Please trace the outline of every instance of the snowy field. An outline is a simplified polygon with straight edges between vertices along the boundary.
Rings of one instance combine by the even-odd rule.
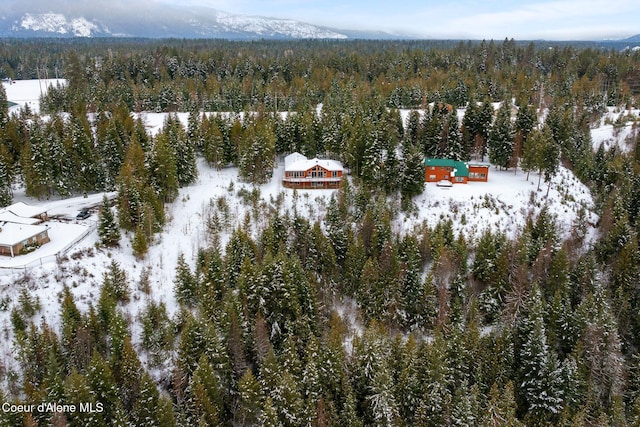
[[[593,212],[593,201],[589,190],[568,170],[561,166],[559,172],[552,180],[548,196],[547,191],[548,184],[542,181],[538,192],[538,173],[531,173],[527,181],[527,174],[519,170],[515,175],[513,170],[501,171],[494,167],[490,169],[488,182],[470,182],[466,184],[454,184],[451,188],[439,187],[434,183],[427,183],[423,194],[414,199],[420,212],[408,216],[401,215],[401,223],[408,224],[402,228],[410,228],[413,223],[425,220],[432,228],[442,219],[451,219],[455,233],[463,233],[469,240],[478,239],[487,228],[504,231],[511,238],[516,237],[516,232],[524,225],[529,212],[535,218],[542,208],[547,206],[549,212],[557,218],[556,224],[562,237],[566,239],[570,236],[579,219],[586,221],[588,242],[593,239],[598,218]],[[584,218],[579,216],[581,210],[584,210]]]
[[[598,149],[600,145],[604,145],[604,149],[608,150],[616,146],[624,152],[629,152],[633,147],[633,143],[638,133],[638,121],[640,118],[640,109],[623,110],[613,107],[608,107],[606,113],[602,118],[598,127],[591,130],[591,136],[594,149]],[[623,120],[620,120],[621,116]]]
[[[10,112],[16,112],[27,105],[33,113],[40,113],[39,99],[41,95],[45,94],[50,86],[63,85],[67,84],[65,79],[41,79],[39,80],[14,80],[10,83],[2,82],[9,102],[16,104],[10,108]]]
[[[259,190],[261,202],[269,206],[280,203],[284,210],[295,210],[312,221],[323,220],[329,198],[336,190],[298,190],[296,199],[293,191],[281,187],[283,165],[279,164],[270,183],[256,187],[240,182],[236,167],[219,171],[209,168],[202,159],[198,163],[199,176],[196,183],[181,189],[175,201],[166,206],[167,223],[162,233],[157,235],[143,261],[136,259],[130,246],[131,235],[123,235],[120,248],[106,250],[95,247],[98,237],[95,229],[69,252],[63,262],[50,261],[21,273],[0,275],[0,296],[15,295],[21,287],[27,287],[42,305],[42,317],[56,329],[59,322],[59,294],[64,284],[70,287],[81,311],[97,303],[103,275],[110,263],[115,259],[126,272],[131,291],[131,301],[122,308],[128,318],[135,319],[150,299],[165,302],[170,315],[178,309],[172,293],[178,253],[183,253],[188,263],[193,266],[198,249],[210,245],[206,222],[219,198],[224,198],[229,206],[231,222],[220,235],[220,244],[223,248],[235,226],[243,223],[247,215],[253,215],[253,208],[239,194],[240,190]],[[557,218],[558,229],[567,237],[578,221],[587,224],[587,241],[593,240],[595,231],[592,226],[598,219],[592,211],[593,202],[588,189],[577,180],[570,171],[562,168],[553,180],[548,196],[545,182],[537,192],[538,174],[532,173],[527,181],[524,172],[499,171],[492,166],[487,183],[459,184],[445,190],[432,184],[425,184],[425,193],[414,199],[417,209],[409,214],[400,214],[393,225],[399,231],[408,232],[425,221],[432,226],[442,219],[451,218],[455,231],[466,233],[470,239],[477,238],[489,225],[513,235],[532,209],[535,214],[546,205]],[[100,205],[103,193],[67,199],[42,201],[31,199],[18,192],[15,201],[46,206],[50,214],[72,219],[65,225],[72,226],[80,234],[97,219],[96,213],[84,222],[75,223],[75,216],[82,207]],[[40,93],[38,81],[5,84],[9,100],[34,108]],[[601,127],[593,130],[594,145],[607,141],[623,143],[625,132],[617,132],[603,121]],[[151,134],[162,127],[166,114],[141,113],[142,118]],[[11,339],[1,339],[0,344],[0,362],[13,361]],[[55,248],[55,241],[69,239],[70,231],[51,235],[52,241],[30,255],[45,257],[45,247]],[[0,328],[10,337],[10,308],[0,312]],[[152,290],[149,295],[142,292],[138,285],[144,272],[149,275]],[[249,231],[255,235],[265,226],[264,219],[257,219]],[[140,339],[136,321],[131,323],[134,343]],[[187,113],[178,115],[186,125]],[[24,265],[27,258],[18,257]]]

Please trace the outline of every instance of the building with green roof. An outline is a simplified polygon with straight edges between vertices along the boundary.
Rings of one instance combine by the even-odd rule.
[[[426,158],[424,163],[425,167],[425,182],[438,182],[444,180],[454,183],[466,183],[469,181],[478,181],[487,182],[489,165],[469,165],[464,162],[450,159],[430,158]]]

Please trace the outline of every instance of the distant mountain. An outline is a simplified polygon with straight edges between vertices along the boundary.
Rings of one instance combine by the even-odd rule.
[[[638,34],[621,40],[622,42],[633,43],[640,43],[640,34]]]
[[[82,0],[67,0],[52,2],[44,2],[40,0],[33,0],[0,5],[0,37],[132,37],[155,38],[215,38],[238,39],[334,39],[361,38],[402,38],[384,33],[372,33],[336,30],[292,20],[232,14],[206,7],[174,6],[151,1],[136,0],[125,2],[121,0],[86,2]]]

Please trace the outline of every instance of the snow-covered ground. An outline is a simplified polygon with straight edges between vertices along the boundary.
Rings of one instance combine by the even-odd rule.
[[[298,212],[313,221],[323,219],[330,196],[336,190],[308,190],[295,192],[282,187],[283,164],[279,164],[270,183],[256,187],[240,182],[236,168],[213,170],[200,160],[198,164],[199,176],[196,183],[181,189],[175,201],[166,206],[167,224],[151,244],[147,255],[142,261],[133,256],[129,235],[123,235],[120,248],[106,250],[95,246],[99,238],[95,229],[71,250],[63,262],[45,262],[24,272],[0,275],[0,296],[15,295],[21,287],[27,287],[42,305],[42,312],[37,315],[36,323],[42,317],[57,330],[59,322],[59,294],[64,285],[69,286],[81,310],[87,310],[89,303],[96,304],[103,275],[112,261],[117,261],[127,274],[132,300],[122,308],[129,319],[135,319],[150,299],[165,302],[170,315],[178,310],[173,295],[173,283],[178,254],[182,252],[193,267],[198,249],[210,245],[211,234],[207,230],[207,220],[213,213],[219,199],[227,201],[230,222],[220,234],[220,245],[224,247],[232,230],[250,214],[253,219],[251,232],[255,235],[266,225],[265,221],[239,193],[259,190],[261,202],[267,205],[281,204],[283,210]],[[580,211],[584,211],[582,223],[596,223],[597,219],[592,210],[593,201],[587,188],[564,168],[554,177],[548,197],[546,183],[542,183],[541,190],[537,192],[538,174],[532,173],[527,181],[524,172],[499,171],[492,166],[487,183],[458,184],[449,189],[443,189],[431,184],[425,184],[425,193],[415,199],[417,209],[409,214],[402,214],[393,222],[398,231],[408,232],[425,221],[433,227],[441,218],[451,218],[456,231],[466,233],[472,238],[478,237],[488,225],[513,235],[531,210],[538,212],[545,204],[557,218],[556,224],[566,237],[578,220]],[[60,200],[37,201],[18,193],[16,201],[47,206],[49,214],[73,218],[82,207],[99,205],[104,194]],[[14,368],[10,316],[14,302],[0,311],[0,330],[4,331],[0,344],[0,362],[8,368]],[[27,82],[17,82],[5,86],[10,101],[28,103],[34,112],[39,94],[39,82],[31,82],[31,95],[27,95]],[[144,113],[140,115],[151,133],[156,133],[165,120],[166,114]],[[33,257],[46,256],[43,250],[48,247],[53,249],[56,240],[68,239],[67,233],[52,236],[52,241],[33,253]],[[144,270],[148,273],[152,289],[149,296],[137,287]],[[605,139],[616,137],[604,122],[594,133]],[[139,341],[139,332],[134,321],[131,329],[134,342]],[[78,224],[72,219],[68,226],[86,229],[87,222]],[[593,240],[594,228],[588,225],[587,241]],[[187,113],[178,115],[186,125]],[[98,219],[94,213],[89,221]]]
[[[503,171],[491,166],[488,182],[470,182],[466,184],[455,184],[451,187],[439,187],[434,183],[426,183],[424,193],[414,199],[419,212],[401,214],[398,221],[400,228],[411,229],[414,224],[425,220],[432,228],[443,219],[451,219],[455,233],[462,232],[470,240],[478,238],[488,227],[506,232],[509,237],[515,237],[516,232],[524,225],[527,217],[530,212],[536,216],[545,205],[556,218],[558,230],[564,238],[570,237],[574,227],[578,222],[580,211],[584,211],[584,220],[587,225],[587,243],[593,239],[598,218],[593,212],[593,202],[589,189],[583,184],[566,168],[560,167],[558,174],[551,180],[551,187],[547,196],[547,184],[542,180],[539,192],[538,187],[539,174],[531,173],[527,181],[527,174],[519,170],[514,174],[513,170]]]
[[[28,105],[31,111],[36,114],[40,112],[39,98],[47,92],[50,86],[65,85],[66,79],[41,79],[39,80],[14,80],[2,83],[6,93],[8,102],[16,104],[10,108],[10,112],[15,112]]]
[[[640,109],[635,108],[627,110],[614,107],[608,107],[607,111],[601,119],[598,127],[591,130],[591,136],[594,149],[598,149],[600,145],[604,145],[604,149],[608,150],[615,146],[625,152],[629,152],[633,147],[633,142],[638,134],[638,122],[640,118]]]

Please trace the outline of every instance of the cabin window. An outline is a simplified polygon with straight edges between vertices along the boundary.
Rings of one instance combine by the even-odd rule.
[[[455,177],[455,181],[459,183],[463,183],[464,181],[464,177]]]
[[[469,178],[474,179],[486,179],[487,174],[485,173],[474,172],[470,172],[469,177]]]
[[[430,175],[429,176],[429,180],[436,180],[436,175],[432,175],[434,174]]]

